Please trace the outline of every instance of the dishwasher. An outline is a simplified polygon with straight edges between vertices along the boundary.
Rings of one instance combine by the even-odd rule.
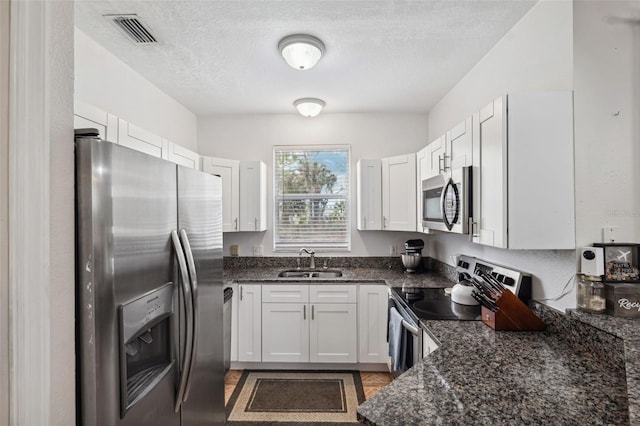
[[[224,290],[223,315],[223,332],[224,368],[225,374],[230,368],[231,337],[232,306],[233,289],[227,286]]]

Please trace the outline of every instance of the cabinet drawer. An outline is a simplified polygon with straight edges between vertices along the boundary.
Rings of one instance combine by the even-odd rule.
[[[356,303],[357,299],[356,285],[348,285],[340,284],[336,285],[328,284],[323,284],[321,285],[309,285],[309,299],[310,303]]]
[[[262,303],[307,303],[309,300],[309,287],[305,285],[273,284],[275,285],[262,285]]]

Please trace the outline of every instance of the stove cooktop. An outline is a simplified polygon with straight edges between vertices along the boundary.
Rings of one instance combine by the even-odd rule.
[[[446,292],[444,288],[415,288],[395,287],[391,289],[396,299],[401,299],[418,319],[431,320],[461,320],[465,321],[480,320],[481,310],[480,305],[472,306],[459,304],[451,301],[450,295]]]

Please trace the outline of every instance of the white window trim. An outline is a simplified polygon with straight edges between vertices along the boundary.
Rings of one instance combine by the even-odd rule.
[[[320,145],[274,145],[272,152],[272,166],[273,170],[272,177],[272,193],[273,213],[272,221],[273,227],[273,253],[297,253],[302,246],[276,246],[277,234],[278,203],[276,167],[275,166],[277,153],[283,151],[307,150],[324,151],[346,150],[348,154],[347,164],[348,168],[348,195],[342,197],[347,200],[348,205],[346,222],[347,224],[347,242],[346,247],[326,246],[319,244],[307,247],[318,253],[346,253],[351,252],[352,236],[352,212],[355,207],[352,201],[353,175],[352,177],[351,150],[351,146],[347,144],[324,144]],[[340,194],[332,198],[341,198]]]

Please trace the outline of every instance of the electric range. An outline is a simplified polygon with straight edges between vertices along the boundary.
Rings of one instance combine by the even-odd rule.
[[[456,303],[451,301],[450,292],[450,288],[418,288],[392,287],[392,296],[396,301],[400,299],[410,311],[416,319],[431,320],[480,320],[481,309],[479,305],[469,306]]]
[[[393,287],[391,293],[393,299],[402,303],[415,322],[419,319],[428,320],[460,320],[465,321],[480,320],[481,307],[477,305],[465,305],[456,303],[451,300],[450,288],[421,288],[405,286],[401,287]],[[509,290],[521,299],[525,304],[529,302],[531,295],[531,276],[509,268],[465,255],[459,255],[456,267],[459,282],[467,281],[484,274],[488,274],[501,283],[504,288]]]

